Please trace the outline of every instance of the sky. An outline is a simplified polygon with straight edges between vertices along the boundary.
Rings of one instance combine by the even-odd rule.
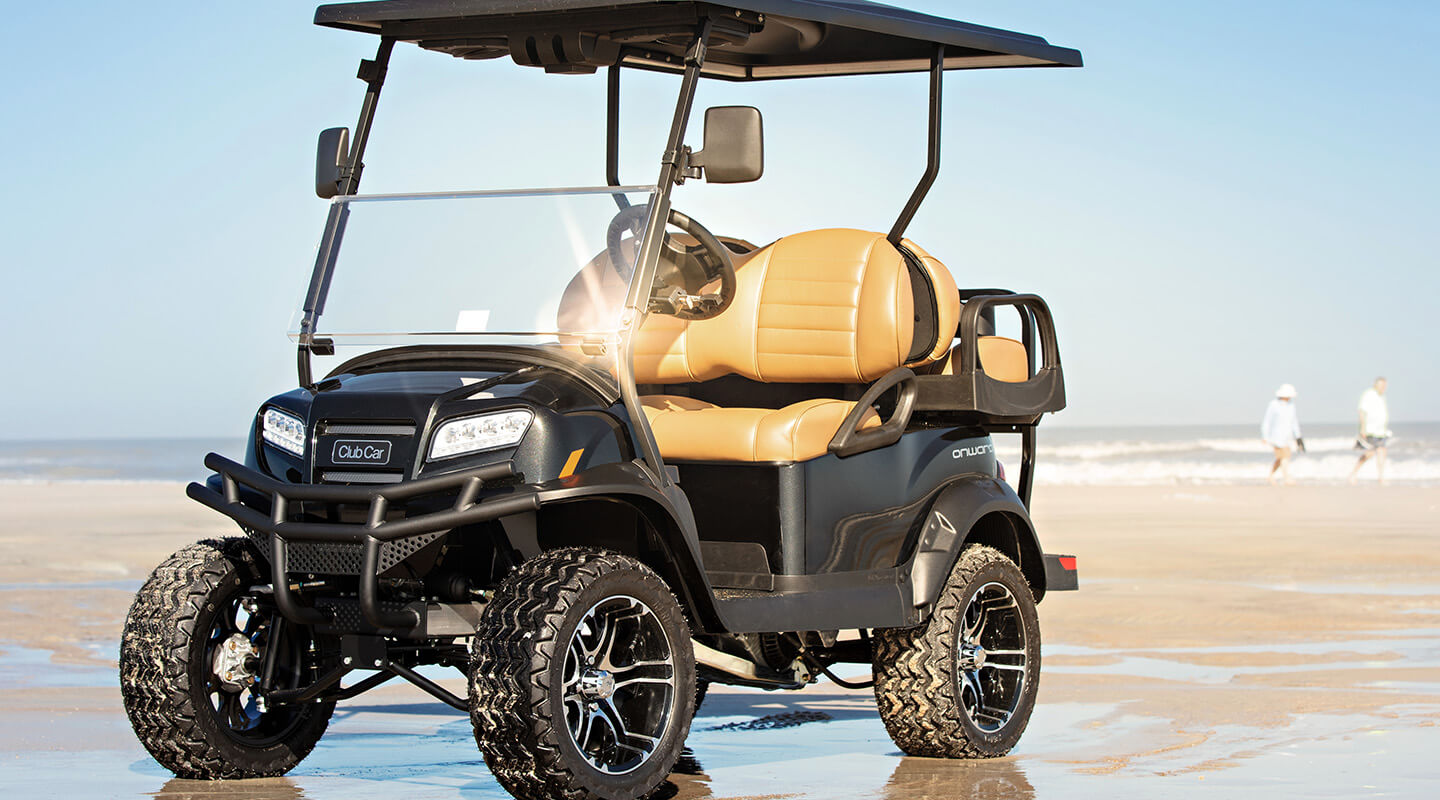
[[[1070,406],[1054,420],[1064,426],[1256,423],[1278,383],[1295,383],[1303,421],[1350,422],[1359,394],[1377,374],[1388,376],[1394,421],[1440,420],[1437,255],[1439,251],[1440,7],[1430,2],[1032,2],[907,0],[909,8],[1038,35],[1084,52],[1086,68],[947,73],[943,172],[908,235],[947,264],[961,285],[1042,293],[1057,318]],[[264,399],[295,386],[294,349],[284,334],[306,281],[327,208],[311,191],[315,134],[324,127],[353,125],[364,86],[353,77],[357,60],[374,54],[374,37],[314,27],[306,3],[147,3],[143,14],[121,3],[24,4],[7,12],[7,46],[0,50],[0,271],[0,332],[7,375],[0,397],[0,439],[241,435]],[[364,192],[602,184],[604,76],[556,77],[503,60],[471,62],[397,46],[366,162]],[[919,75],[704,85],[696,105],[754,104],[766,115],[767,175],[755,185],[683,187],[675,204],[717,232],[759,241],[822,226],[887,230],[923,170],[926,77]],[[678,79],[626,73],[622,175],[627,182],[653,182]]]

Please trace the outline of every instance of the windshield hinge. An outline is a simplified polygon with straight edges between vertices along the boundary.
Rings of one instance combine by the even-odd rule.
[[[586,336],[582,338],[581,349],[584,354],[589,356],[596,357],[604,356],[608,349],[605,337],[601,336]]]
[[[689,146],[683,146],[677,151],[667,151],[661,163],[675,168],[674,182],[681,185],[689,178],[700,179],[703,174],[701,166]]]

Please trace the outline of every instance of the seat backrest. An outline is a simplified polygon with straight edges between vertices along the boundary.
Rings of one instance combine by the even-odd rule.
[[[991,379],[1008,383],[1020,383],[1030,379],[1030,353],[1022,342],[1011,338],[991,335],[980,335],[977,340],[978,367]],[[945,357],[929,366],[925,371],[930,374],[949,375],[960,374],[963,346],[957,344]]]
[[[960,310],[954,280],[940,262],[907,240],[904,254],[888,242],[884,234],[850,229],[826,229],[787,236],[768,246],[734,258],[738,291],[728,310],[711,319],[691,321],[651,314],[636,337],[634,367],[638,384],[697,383],[731,375],[769,383],[869,383],[897,366],[927,364],[948,354]],[[560,312],[562,329],[587,329],[582,320],[599,309],[612,308],[625,289],[603,255],[582,270],[565,293]]]
[[[737,265],[737,295],[729,308],[715,318],[688,322],[671,317],[651,316],[637,338],[634,364],[637,382],[666,384],[705,381],[731,374],[762,382],[869,382],[904,363],[910,351],[914,325],[909,271],[900,253],[881,234],[847,229],[830,229],[791,235],[759,250]]]

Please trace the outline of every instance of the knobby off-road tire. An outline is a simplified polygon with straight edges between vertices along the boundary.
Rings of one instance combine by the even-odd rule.
[[[1040,634],[1034,599],[1022,573],[1010,559],[987,545],[968,547],[955,564],[930,619],[919,627],[875,630],[875,693],[881,717],[894,743],[909,755],[956,758],[987,758],[1006,755],[1022,735],[1034,707],[1040,670]]]
[[[247,539],[228,538],[201,542],[181,549],[155,569],[135,598],[125,623],[119,660],[122,700],[136,735],[156,761],[182,778],[210,779],[276,776],[286,773],[308,755],[327,728],[334,702],[284,707],[261,713],[247,690],[228,691],[214,673],[215,649],[234,635],[245,636],[262,648],[268,646],[274,615],[261,611],[252,614],[239,607],[250,586],[262,581],[256,555]],[[281,648],[276,682],[291,688],[310,677],[305,663],[312,649],[309,631],[292,625],[279,636]]]
[[[520,800],[628,800],[646,795],[662,783],[678,759],[691,722],[695,697],[695,668],[689,628],[674,594],[654,572],[633,558],[585,547],[548,551],[522,564],[500,584],[483,614],[472,647],[470,706],[476,740],[489,768],[501,785]]]
[[[711,682],[710,680],[702,678],[697,678],[694,705],[694,713],[698,714],[708,692]]]

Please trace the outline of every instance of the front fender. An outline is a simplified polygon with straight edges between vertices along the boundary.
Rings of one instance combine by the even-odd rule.
[[[663,574],[674,571],[673,589],[701,629],[721,630],[710,583],[702,566],[697,528],[688,501],[678,487],[663,491],[656,487],[646,471],[631,461],[597,466],[569,477],[536,485],[540,505],[597,500],[625,503],[642,515],[656,533],[656,539],[664,551],[665,564],[649,564]]]
[[[1012,488],[1004,482],[987,476],[975,475],[962,478],[943,489],[934,502],[922,526],[909,566],[914,606],[923,607],[935,603],[962,549],[969,544],[985,544],[996,548],[1016,562],[1027,579],[1037,602],[1045,595],[1047,583],[1042,551],[1027,510]]]

